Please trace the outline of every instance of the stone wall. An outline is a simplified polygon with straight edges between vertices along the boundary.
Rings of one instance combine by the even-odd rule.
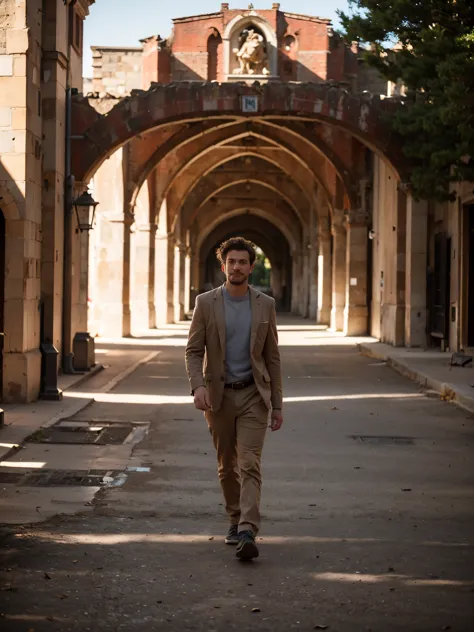
[[[142,48],[132,48],[110,47],[93,46],[93,68],[92,91],[101,94],[109,94],[115,96],[124,96],[130,94],[131,90],[142,88]]]

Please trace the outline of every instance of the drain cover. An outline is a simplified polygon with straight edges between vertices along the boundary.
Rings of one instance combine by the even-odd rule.
[[[41,470],[41,472],[36,471],[30,472],[4,472],[0,473],[0,484],[14,484],[18,486],[48,487],[67,486],[102,486],[104,477],[114,478],[121,473],[120,471],[100,470]]]
[[[41,428],[28,438],[27,441],[35,443],[72,444],[120,445],[124,443],[135,428],[132,424],[113,424],[109,422],[104,423],[86,422],[77,422],[59,421],[58,423],[48,428]]]
[[[351,438],[362,443],[378,445],[413,445],[415,440],[411,437],[401,436],[382,436],[360,435],[350,435],[350,439]]]

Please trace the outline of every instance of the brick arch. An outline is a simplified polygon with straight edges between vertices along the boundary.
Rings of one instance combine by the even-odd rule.
[[[311,172],[312,176],[325,193],[330,206],[332,206],[331,194],[329,183],[325,180],[323,170],[317,169],[318,161],[327,160],[326,152],[345,188],[352,208],[356,206],[355,186],[348,172],[348,167],[322,140],[315,144],[310,151],[307,144],[303,145],[308,156],[302,157],[298,151],[296,138],[297,134],[292,130],[281,128],[274,124],[252,123],[250,132],[247,121],[231,121],[214,128],[205,129],[202,122],[171,137],[140,165],[136,166],[132,175],[134,186],[130,204],[132,211],[140,189],[158,163],[173,152],[181,153],[178,167],[173,170],[166,170],[162,177],[166,180],[163,192],[164,198],[175,181],[194,163],[202,161],[203,157],[215,148],[245,137],[253,137],[274,143],[300,163],[303,168]]]
[[[176,220],[177,214],[181,208],[183,211],[184,224],[187,224],[187,208],[190,204],[196,210],[196,201],[190,197],[199,185],[203,183],[204,179],[208,176],[212,176],[212,172],[218,167],[243,156],[254,156],[264,161],[274,165],[281,169],[284,174],[292,178],[295,183],[306,197],[308,213],[312,210],[312,201],[306,186],[287,169],[283,168],[280,162],[276,160],[271,160],[268,156],[264,156],[251,151],[242,151],[244,152],[225,157],[216,156],[215,160],[210,165],[204,164],[202,170],[195,175],[192,181],[186,189],[176,191],[175,195],[170,195],[170,202],[168,208],[170,219],[172,223]],[[300,221],[303,220],[296,214]],[[194,216],[192,214],[190,222]],[[210,196],[214,195],[211,192]]]
[[[315,188],[311,186],[311,182],[306,182],[304,178],[301,178],[299,174],[291,171],[288,167],[282,164],[282,162],[263,153],[259,153],[257,149],[245,149],[240,153],[219,159],[204,171],[201,177],[205,177],[210,174],[217,168],[227,163],[242,157],[253,157],[269,163],[269,164],[278,168],[289,177],[291,177],[308,198],[308,202],[311,203],[311,192]]]
[[[199,259],[201,263],[205,260],[211,251],[215,244],[221,242],[231,234],[240,234],[262,248],[272,263],[278,261],[284,253],[285,246],[289,255],[290,253],[290,245],[285,236],[279,229],[267,219],[256,215],[252,216],[252,225],[244,228],[239,225],[240,216],[236,215],[221,222],[207,235],[205,240],[201,242],[199,254]]]
[[[98,113],[83,99],[74,102],[73,121],[73,135],[82,137],[73,143],[73,172],[77,180],[87,181],[100,164],[119,147],[137,135],[174,121],[194,121],[214,117],[225,119],[239,117],[243,119],[264,118],[318,121],[343,129],[386,159],[401,178],[403,170],[401,148],[383,120],[384,115],[392,113],[399,105],[398,101],[365,96],[357,97],[339,88],[313,83],[289,84],[274,81],[261,85],[256,83],[250,87],[241,83],[228,83],[222,84],[185,82],[167,85],[153,84],[148,91],[134,91],[132,95],[122,100],[104,116]],[[248,115],[242,111],[242,96],[258,96],[258,112]]]
[[[190,225],[191,225],[195,218],[199,213],[202,207],[214,197],[229,188],[243,184],[250,183],[270,190],[279,196],[291,208],[301,224],[304,225],[305,223],[302,219],[300,211],[293,200],[272,183],[267,181],[262,177],[255,176],[251,178],[240,180],[234,180],[225,184],[220,187],[206,193],[206,197],[202,201],[197,203],[188,220],[185,214],[184,223]],[[173,230],[176,224],[176,219],[173,225]]]
[[[234,202],[234,208],[222,215],[218,215],[208,222],[205,230],[200,232],[195,244],[195,249],[198,254],[201,251],[202,245],[209,235],[220,225],[235,217],[241,217],[243,213],[262,218],[266,220],[278,229],[280,233],[284,236],[292,251],[297,249],[299,241],[296,236],[292,234],[291,230],[279,216],[271,213],[268,208],[265,208],[266,205],[259,202],[246,206]]]

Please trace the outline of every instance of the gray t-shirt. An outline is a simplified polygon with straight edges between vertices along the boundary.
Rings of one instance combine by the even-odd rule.
[[[231,297],[223,286],[226,332],[226,347],[225,368],[226,372],[225,383],[231,383],[239,381],[246,381],[252,377],[252,370],[250,358],[251,314],[250,292],[241,297]]]

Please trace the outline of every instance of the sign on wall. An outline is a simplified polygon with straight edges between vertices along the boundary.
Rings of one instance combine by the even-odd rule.
[[[258,113],[258,96],[245,95],[241,97],[242,111],[248,113]]]

